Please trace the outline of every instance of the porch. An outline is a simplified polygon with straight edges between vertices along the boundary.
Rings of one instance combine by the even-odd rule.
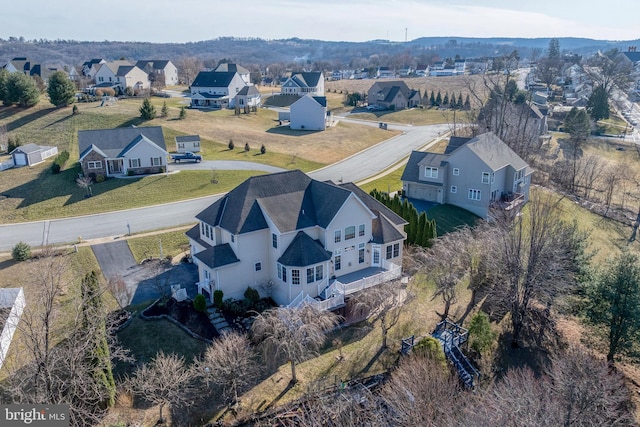
[[[359,271],[343,275],[330,280],[329,285],[320,292],[316,298],[305,295],[301,292],[287,307],[299,307],[305,303],[312,305],[319,310],[333,310],[344,306],[346,297],[357,292],[400,278],[401,274],[401,267],[395,264],[382,260],[381,267],[369,267]]]
[[[525,200],[525,195],[522,193],[509,193],[504,195],[498,200],[496,200],[491,203],[491,207],[507,211],[513,210],[524,204]]]

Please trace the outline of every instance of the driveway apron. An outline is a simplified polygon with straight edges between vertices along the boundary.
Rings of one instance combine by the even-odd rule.
[[[97,259],[104,276],[107,279],[118,275],[125,276],[129,271],[129,269],[137,265],[126,241],[122,239],[122,241],[93,245],[91,247]]]

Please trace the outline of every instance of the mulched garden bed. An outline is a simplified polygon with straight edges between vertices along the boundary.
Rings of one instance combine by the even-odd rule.
[[[156,302],[142,313],[145,317],[151,317],[165,315],[170,316],[191,331],[196,334],[211,341],[220,335],[212,324],[206,314],[195,310],[191,301],[186,301],[178,302],[174,299],[169,299],[165,304],[161,304],[161,301]]]

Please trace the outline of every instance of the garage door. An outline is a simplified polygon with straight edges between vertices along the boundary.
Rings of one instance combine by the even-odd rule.
[[[437,200],[437,189],[433,188],[426,187],[420,186],[410,186],[408,193],[408,197],[427,201],[436,202]]]
[[[23,153],[15,153],[14,156],[14,161],[17,167],[18,166],[26,166],[27,164],[27,155]]]

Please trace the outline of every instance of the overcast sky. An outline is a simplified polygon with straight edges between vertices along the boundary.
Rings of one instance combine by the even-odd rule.
[[[408,40],[426,36],[497,37],[581,37],[610,40],[631,40],[640,38],[640,2],[636,0],[539,0],[532,1],[500,0],[250,0],[239,1],[201,0],[29,0],[23,1],[5,0],[0,8],[0,37],[5,39],[11,36],[33,39],[54,39],[168,42],[202,41],[222,36],[253,37],[272,39],[296,37],[307,39],[362,41],[377,39],[405,41],[405,29]]]

